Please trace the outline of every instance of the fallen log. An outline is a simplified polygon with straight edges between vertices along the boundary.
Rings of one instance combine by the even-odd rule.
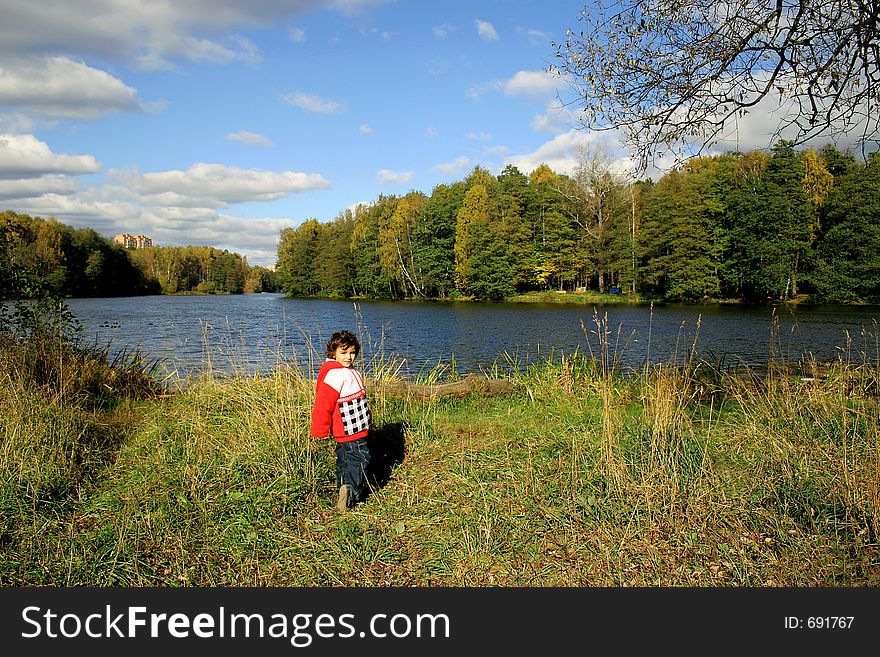
[[[391,396],[408,397],[424,400],[431,400],[443,397],[461,397],[473,394],[477,394],[485,396],[494,396],[510,394],[514,388],[514,384],[507,380],[491,379],[474,374],[470,374],[462,380],[449,383],[433,385],[420,385],[404,381],[386,382],[381,383],[373,382],[372,386],[377,390]]]

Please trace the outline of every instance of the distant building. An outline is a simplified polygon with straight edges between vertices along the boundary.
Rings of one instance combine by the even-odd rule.
[[[114,238],[114,242],[123,246],[126,248],[137,249],[141,249],[152,246],[152,241],[149,237],[142,235],[134,236],[126,234],[117,234]]]

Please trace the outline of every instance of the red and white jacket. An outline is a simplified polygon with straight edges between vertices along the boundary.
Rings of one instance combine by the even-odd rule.
[[[347,368],[331,358],[323,363],[319,371],[316,387],[316,397],[312,413],[310,434],[315,437],[324,438],[331,434],[337,442],[347,442],[368,436],[371,417],[367,401],[364,382],[359,372],[352,368]]]

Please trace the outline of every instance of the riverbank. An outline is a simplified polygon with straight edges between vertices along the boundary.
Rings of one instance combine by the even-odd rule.
[[[860,302],[829,304],[817,302],[811,299],[809,295],[799,295],[795,298],[786,300],[768,299],[762,304],[746,303],[739,299],[707,298],[689,302],[668,300],[637,293],[603,293],[593,290],[576,291],[564,290],[541,290],[514,294],[504,299],[503,303],[567,304],[606,305],[647,305],[724,306],[770,307],[779,305],[790,306],[834,306],[849,307],[868,306],[873,304]],[[500,302],[459,295],[438,298],[379,299],[363,296],[321,296],[313,297],[305,296],[287,297],[293,299],[347,301],[358,302],[362,301],[437,302],[470,302],[478,304],[491,304]]]
[[[613,304],[632,304],[647,303],[641,295],[616,293],[612,294],[593,291],[577,291],[544,290],[515,294],[505,298],[503,303],[539,303],[594,304],[598,305]],[[412,298],[399,301],[466,302],[479,303],[499,303],[462,295],[433,298]],[[339,296],[323,297],[289,297],[293,298],[339,300],[354,301],[374,301],[379,300],[370,297],[360,296],[343,297]]]
[[[313,384],[295,368],[262,377],[201,378],[173,394],[151,387],[132,364],[126,377],[83,359],[35,381],[8,352],[0,361],[0,422],[4,449],[0,455],[0,586],[880,586],[880,435],[877,368],[839,364],[814,381],[771,376],[758,381],[701,365],[684,369],[661,367],[622,379],[577,356],[542,362],[509,376],[511,395],[422,400],[387,396],[376,386],[370,391],[373,414],[374,490],[367,501],[345,516],[334,512],[334,458],[331,444],[308,437]]]
[[[356,295],[352,296],[292,297],[287,298],[344,301],[365,301],[436,302],[440,303],[449,302],[453,303],[466,302],[478,304],[509,303],[539,303],[592,304],[600,305],[609,304],[633,304],[646,303],[643,297],[638,295],[600,293],[595,291],[578,292],[570,291],[544,290],[511,295],[502,301],[491,301],[463,295],[458,295],[443,297],[425,297],[402,299],[377,299],[370,297]]]
[[[515,303],[577,303],[601,305],[614,304],[635,304],[644,303],[642,296],[637,294],[617,294],[601,293],[594,291],[575,292],[569,291],[537,291],[528,293],[517,294],[508,298],[506,302]]]

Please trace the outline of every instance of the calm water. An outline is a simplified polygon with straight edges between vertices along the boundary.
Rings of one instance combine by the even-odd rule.
[[[599,355],[600,347],[592,305],[439,303],[435,302],[358,302],[288,299],[279,294],[224,296],[163,296],[69,300],[69,307],[84,326],[84,337],[118,350],[135,348],[162,360],[168,368],[184,375],[208,368],[225,372],[266,372],[282,362],[310,367],[333,331],[346,327],[360,334],[365,359],[395,356],[406,361],[402,373],[412,375],[453,359],[458,372],[476,371],[497,361],[527,364],[550,354],[569,353],[577,349]],[[624,366],[638,367],[646,361],[680,360],[695,345],[699,356],[723,359],[726,364],[765,364],[774,348],[778,358],[796,360],[807,354],[821,359],[877,360],[880,306],[777,308],[763,307],[654,305],[637,307],[616,305],[595,308],[609,330],[607,353]]]

